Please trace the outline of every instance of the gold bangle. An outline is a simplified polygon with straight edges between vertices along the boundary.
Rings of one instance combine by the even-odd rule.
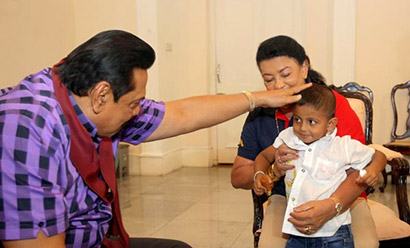
[[[274,164],[273,164],[269,167],[268,167],[267,171],[267,175],[270,177],[273,182],[275,182],[279,180],[280,178],[275,175],[273,171],[274,169]]]
[[[249,112],[251,112],[255,109],[256,105],[254,97],[251,92],[247,91],[243,91],[243,92],[247,98],[247,99],[249,103]]]

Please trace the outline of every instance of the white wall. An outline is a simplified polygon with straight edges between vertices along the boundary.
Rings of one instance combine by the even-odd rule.
[[[74,7],[73,11],[74,15],[75,41],[75,46],[79,45],[101,31],[112,29],[119,29],[136,34],[137,28],[136,15],[137,11],[136,6],[136,0],[121,0],[120,2],[115,0],[72,0]]]
[[[183,0],[179,1],[161,0],[156,1],[140,0],[137,3],[137,11],[138,33],[142,38],[147,37],[149,43],[153,45],[157,55],[157,61],[153,69],[149,71],[149,77],[147,89],[147,97],[152,97],[166,101],[197,95],[209,94],[209,42],[207,0],[195,1]],[[210,142],[210,129],[207,129],[169,139],[141,145],[141,153],[133,153],[131,159],[140,160],[139,167],[134,173],[154,175],[161,175],[184,165],[195,166],[210,166],[212,162]],[[143,10],[151,10],[147,13]]]
[[[210,55],[209,42],[209,21],[208,0],[181,0],[177,1],[171,0],[157,0],[158,12],[158,32],[159,36],[157,53],[160,70],[159,76],[160,82],[160,98],[164,100],[173,100],[190,96],[209,94],[210,81],[209,76],[209,59]],[[188,149],[195,154],[203,152],[206,157],[210,149],[209,137],[210,133],[209,128],[175,138],[164,141],[164,150],[171,151],[176,148],[185,150],[186,154],[181,158],[183,164],[188,165],[184,160],[190,157]],[[207,160],[201,159],[194,164],[211,165]],[[192,162],[192,158],[188,161]]]
[[[392,107],[390,101],[390,92],[393,85],[406,82],[410,79],[410,1],[404,0],[385,1],[381,0],[357,0],[356,33],[356,81],[368,86],[373,90],[375,96],[374,111],[374,118],[373,143],[385,143],[390,141],[390,133],[393,121]],[[403,106],[407,106],[407,95],[402,94],[399,100]],[[403,112],[402,116],[407,113]]]
[[[74,7],[72,1],[36,0],[0,0],[0,33],[1,37],[0,42],[0,88],[15,85],[26,76],[42,69],[53,65],[66,55],[74,47]]]

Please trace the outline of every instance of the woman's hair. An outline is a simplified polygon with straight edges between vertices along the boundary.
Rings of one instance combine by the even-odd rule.
[[[146,69],[150,68],[155,60],[155,52],[151,46],[131,33],[118,30],[112,30],[99,33],[72,51],[58,68],[58,73],[62,81],[70,91],[79,96],[86,96],[89,90],[93,88],[98,82],[105,81],[111,84],[114,97],[114,101],[117,101],[120,97],[134,89],[133,78],[133,71],[135,68]]]
[[[307,56],[303,47],[295,40],[288,36],[280,35],[268,39],[264,41],[259,45],[256,57],[256,61],[259,68],[260,62],[266,60],[282,56],[286,56],[295,59],[301,66],[306,59],[309,64],[309,68],[307,82],[314,82],[320,84],[326,85],[325,78],[318,72],[312,69],[311,70],[309,57]]]
[[[308,105],[312,107],[318,111],[323,111],[327,115],[329,120],[335,116],[335,112],[336,102],[335,97],[332,91],[329,87],[325,85],[321,85],[314,83],[312,86],[300,92],[302,96],[301,100],[295,103],[295,106],[299,106]]]

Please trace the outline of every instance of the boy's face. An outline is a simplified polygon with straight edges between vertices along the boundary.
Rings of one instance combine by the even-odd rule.
[[[327,113],[324,113],[323,109],[318,110],[314,108],[311,105],[307,104],[302,106],[295,106],[293,112],[293,116],[294,120],[293,129],[296,136],[306,144],[309,144],[325,136],[328,131],[333,131],[337,123],[337,119],[335,118],[328,119]]]

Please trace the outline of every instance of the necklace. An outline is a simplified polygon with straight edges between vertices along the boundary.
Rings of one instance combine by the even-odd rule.
[[[275,109],[275,120],[277,132],[278,135],[280,132],[280,130],[277,117],[277,109]]]

